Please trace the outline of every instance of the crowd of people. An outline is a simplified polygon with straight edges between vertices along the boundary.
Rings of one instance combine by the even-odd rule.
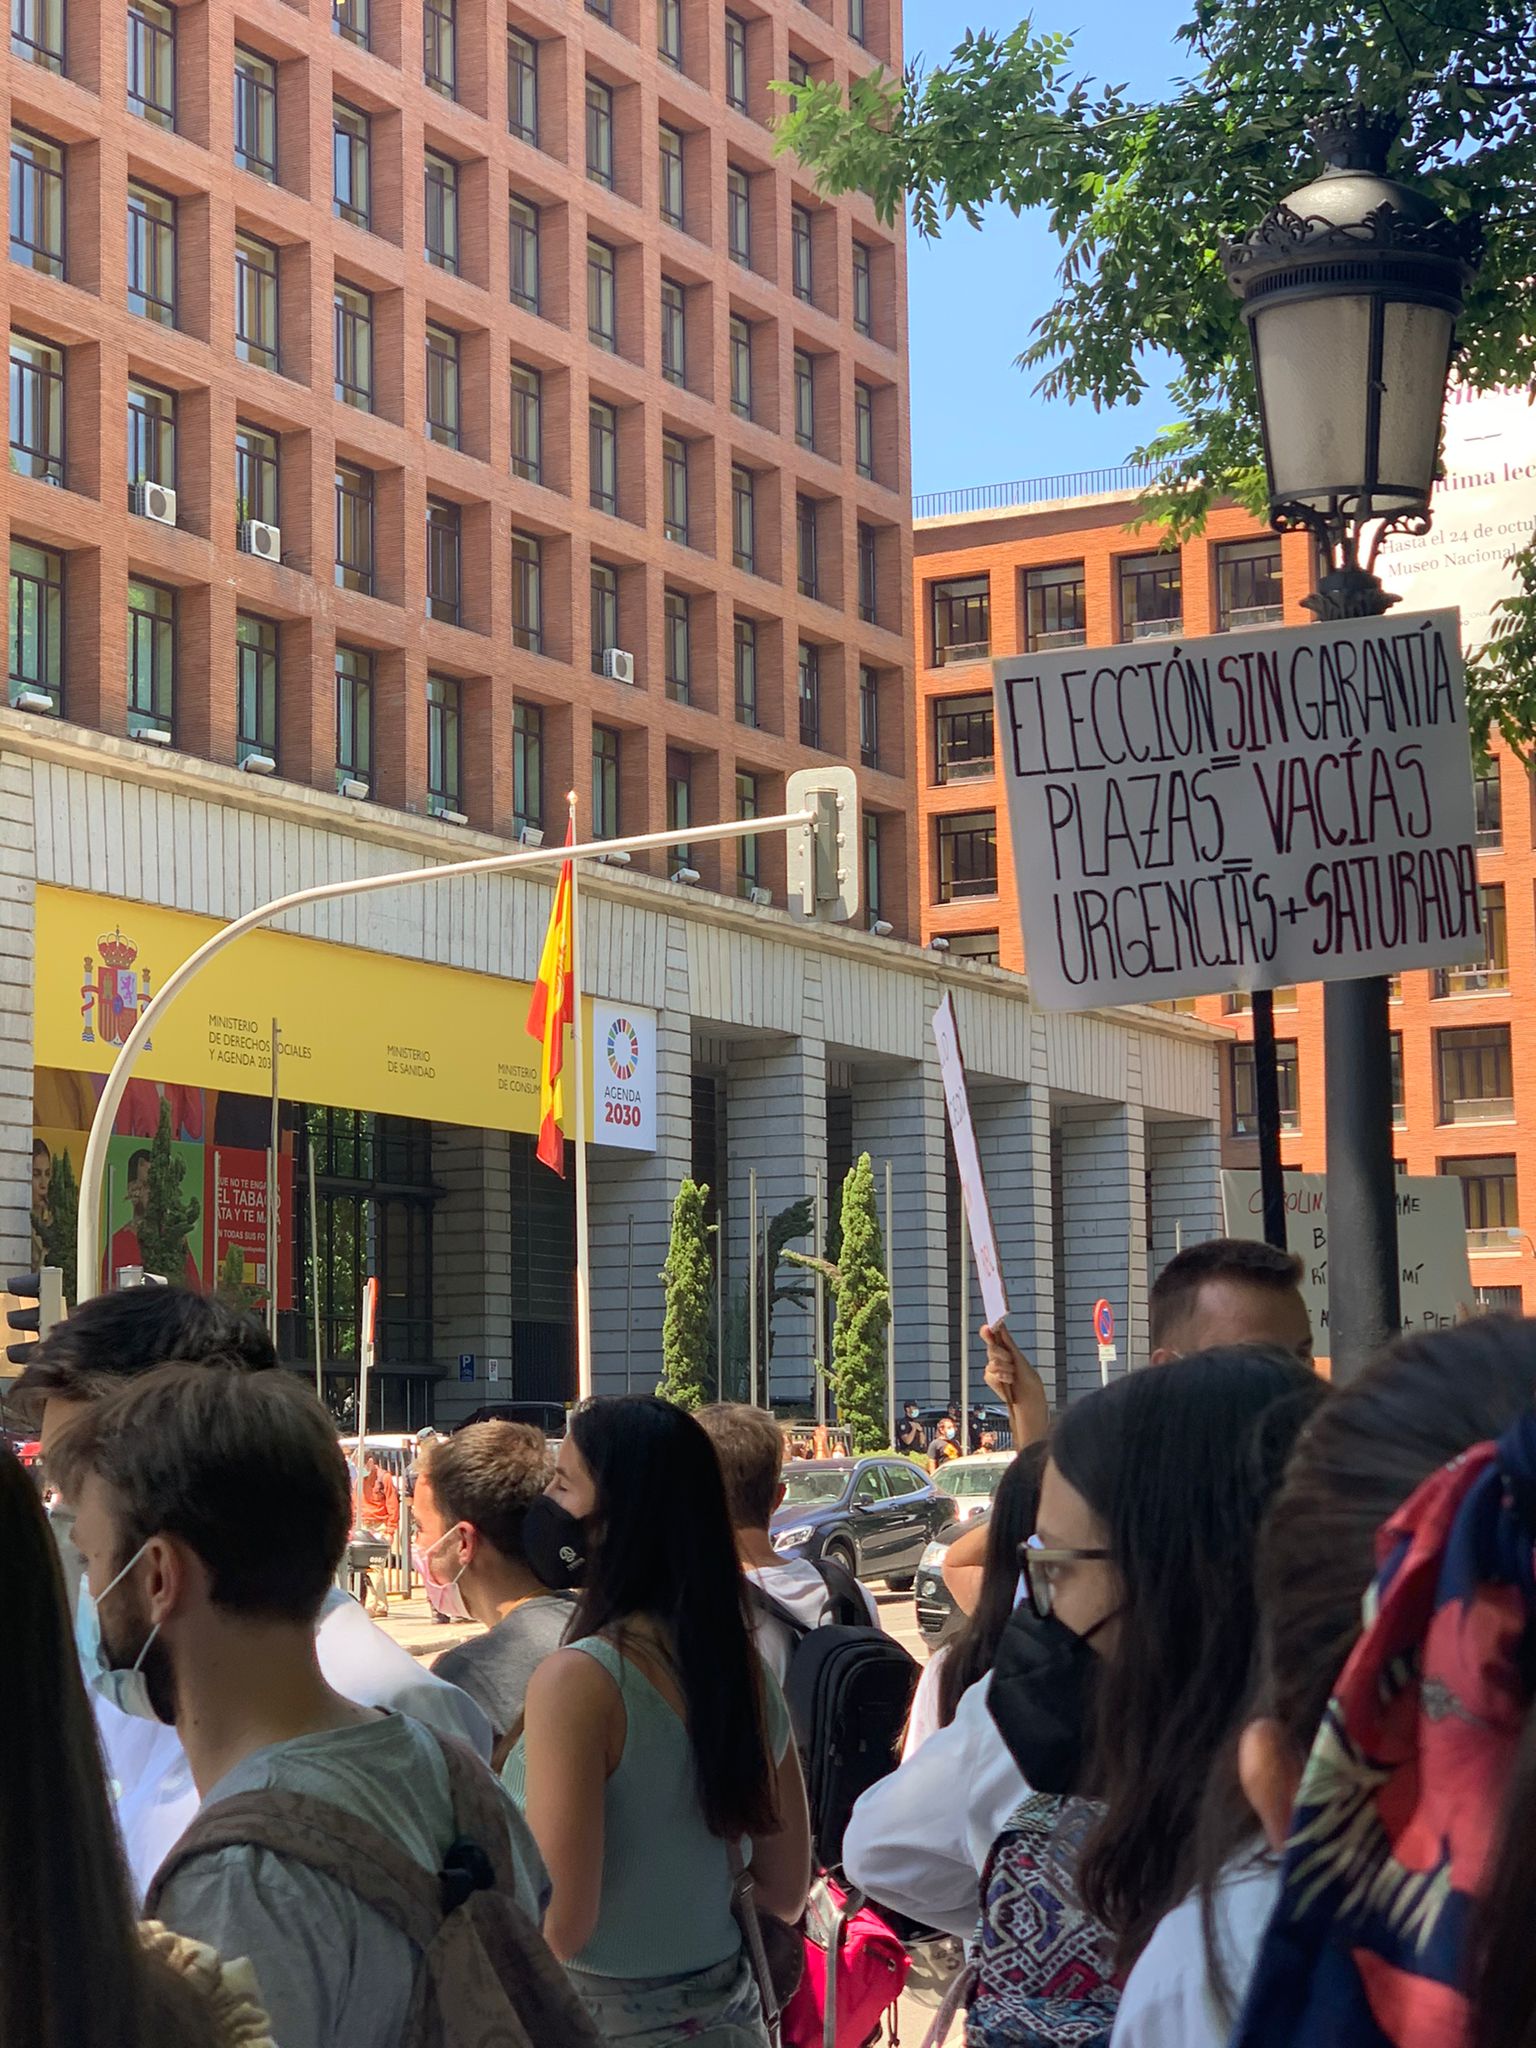
[[[355,1523],[399,1513],[391,1477],[369,1465],[359,1500],[332,1421],[249,1321],[192,1292],[136,1289],[87,1302],[41,1343],[17,1390],[39,1413],[51,1508],[11,1457],[0,1457],[0,1523],[23,1646],[1,1695],[0,2040],[56,2048],[589,2048],[767,2048],[817,1864],[831,1863],[912,1944],[946,1934],[966,1947],[956,1986],[968,2048],[1536,2048],[1536,1964],[1523,1928],[1536,1856],[1536,1330],[1497,1316],[1401,1338],[1347,1388],[1317,1376],[1296,1261],[1263,1246],[1219,1240],[1181,1252],[1150,1290],[1151,1363],[1051,1415],[1039,1377],[1003,1329],[983,1333],[1015,1449],[986,1518],[948,1544],[944,1571],[966,1623],[928,1664],[828,1854],[827,1773],[801,1710],[806,1651],[876,1639],[879,1610],[843,1566],[780,1556],[769,1534],[788,1446],[771,1415],[729,1403],[690,1416],[654,1398],[601,1399],[576,1408],[556,1454],[526,1425],[484,1421],[426,1443],[410,1475],[416,1568],[438,1612],[482,1626],[428,1667],[399,1647],[336,1581]]]

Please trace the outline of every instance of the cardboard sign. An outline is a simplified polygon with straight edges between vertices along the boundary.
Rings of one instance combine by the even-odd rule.
[[[1405,1331],[1441,1328],[1453,1324],[1474,1300],[1467,1259],[1465,1214],[1460,1181],[1448,1176],[1399,1177],[1396,1182],[1402,1327]],[[1302,1290],[1311,1317],[1317,1353],[1328,1354],[1328,1225],[1326,1176],[1287,1173],[1284,1182],[1288,1248],[1303,1260]],[[1221,1176],[1226,1232],[1233,1237],[1263,1238],[1261,1179],[1256,1171],[1224,1170]]]
[[[939,1055],[947,1114],[955,1152],[962,1199],[987,1322],[993,1329],[1001,1326],[1010,1311],[1006,1287],[1003,1280],[969,1104],[963,1059],[951,995],[946,994],[931,1020]]]
[[[998,756],[1004,776],[1031,992],[1044,1007],[1070,1008],[1349,978],[1474,961],[1484,953],[1474,839],[1471,769],[1457,613],[1438,611],[1218,636],[1009,657],[994,664]]]

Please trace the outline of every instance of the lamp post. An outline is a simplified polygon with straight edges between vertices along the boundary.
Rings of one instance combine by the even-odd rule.
[[[1377,550],[1390,529],[1427,532],[1445,392],[1465,290],[1474,273],[1480,240],[1476,222],[1447,220],[1429,200],[1386,174],[1387,155],[1402,126],[1397,117],[1346,105],[1325,112],[1310,128],[1324,165],[1321,176],[1275,205],[1249,237],[1224,244],[1221,259],[1249,331],[1267,473],[1270,520],[1277,532],[1301,528],[1315,536],[1321,567],[1317,593],[1305,602],[1323,620],[1382,615],[1395,602],[1374,573]],[[1336,1378],[1352,1378],[1400,1324],[1387,979],[1377,976],[1325,985],[1326,1138],[1329,1191],[1329,1349]]]

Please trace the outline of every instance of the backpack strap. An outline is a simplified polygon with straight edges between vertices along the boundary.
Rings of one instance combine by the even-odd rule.
[[[833,1619],[837,1620],[840,1609],[846,1617],[843,1626],[869,1626],[869,1616],[857,1579],[838,1561],[823,1558],[815,1561],[814,1567],[826,1588],[833,1605]]]
[[[743,1577],[748,1602],[758,1613],[781,1623],[789,1629],[796,1644],[812,1632],[810,1626],[777,1601],[754,1579]]]

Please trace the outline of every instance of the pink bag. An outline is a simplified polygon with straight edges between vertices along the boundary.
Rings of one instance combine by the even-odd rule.
[[[805,1918],[806,1970],[800,1985],[782,2011],[783,2048],[863,2048],[900,1997],[910,1972],[910,1959],[895,1933],[862,1899],[823,1876],[813,1884]]]

